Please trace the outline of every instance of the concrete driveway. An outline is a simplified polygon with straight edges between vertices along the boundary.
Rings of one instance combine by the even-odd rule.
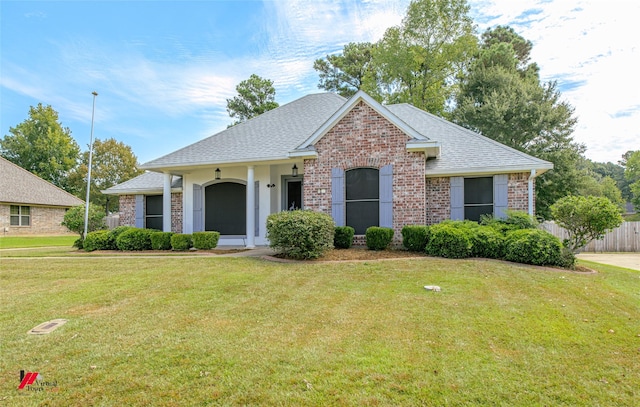
[[[581,253],[577,255],[578,260],[582,260],[611,265],[632,269],[640,271],[640,253],[632,252],[634,253]]]

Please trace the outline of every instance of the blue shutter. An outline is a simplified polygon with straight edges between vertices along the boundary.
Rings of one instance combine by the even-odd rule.
[[[387,165],[380,168],[379,187],[379,194],[380,192],[379,201],[379,225],[382,227],[386,227],[393,228],[393,165]]]
[[[345,226],[345,222],[344,203],[345,199],[344,192],[344,171],[340,168],[332,168],[331,175],[331,190],[332,204],[331,213],[336,226]]]
[[[144,204],[144,195],[136,195],[135,197],[136,201],[135,206],[135,227],[142,228],[144,228],[144,219],[145,215]]]
[[[255,219],[254,223],[255,227],[255,236],[259,236],[259,200],[260,202],[259,195],[259,181],[255,181],[254,191],[255,203]]]
[[[498,174],[500,175],[495,175],[493,180],[494,184],[494,216],[497,218],[506,218],[506,211],[508,208],[508,174]]]
[[[451,177],[450,179],[451,219],[454,220],[464,220],[464,177]]]
[[[193,184],[193,232],[205,231],[204,230],[203,201],[203,190],[202,186],[197,184]]]

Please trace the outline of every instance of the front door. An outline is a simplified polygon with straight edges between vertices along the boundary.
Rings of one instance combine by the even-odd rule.
[[[285,182],[285,205],[284,210],[291,210],[302,209],[302,179],[286,179]]]

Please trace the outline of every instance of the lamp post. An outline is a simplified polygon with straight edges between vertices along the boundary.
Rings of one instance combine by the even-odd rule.
[[[85,208],[84,229],[84,233],[83,238],[86,238],[88,229],[89,202],[90,198],[90,192],[91,172],[92,164],[93,142],[94,114],[95,114],[95,101],[98,94],[96,91],[92,91],[93,98],[92,117],[91,121],[90,142],[90,146],[88,167],[87,186],[86,199]]]

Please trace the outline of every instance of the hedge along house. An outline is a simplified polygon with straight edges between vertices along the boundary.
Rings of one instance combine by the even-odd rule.
[[[11,162],[0,156],[0,231],[2,235],[54,235],[71,233],[68,229],[61,225],[66,211],[73,206],[83,205],[84,201],[78,198]]]
[[[330,93],[308,95],[141,166],[149,172],[104,191],[120,197],[120,224],[186,233],[212,229],[221,233],[220,245],[244,245],[248,247],[267,244],[265,225],[268,214],[285,210],[301,208],[329,213],[337,224],[355,227],[357,237],[370,226],[392,227],[399,242],[402,227],[409,224],[433,224],[448,219],[478,219],[483,214],[502,215],[506,209],[534,212],[534,178],[552,168],[552,164],[515,150],[407,104],[383,106],[361,90],[349,99]]]

